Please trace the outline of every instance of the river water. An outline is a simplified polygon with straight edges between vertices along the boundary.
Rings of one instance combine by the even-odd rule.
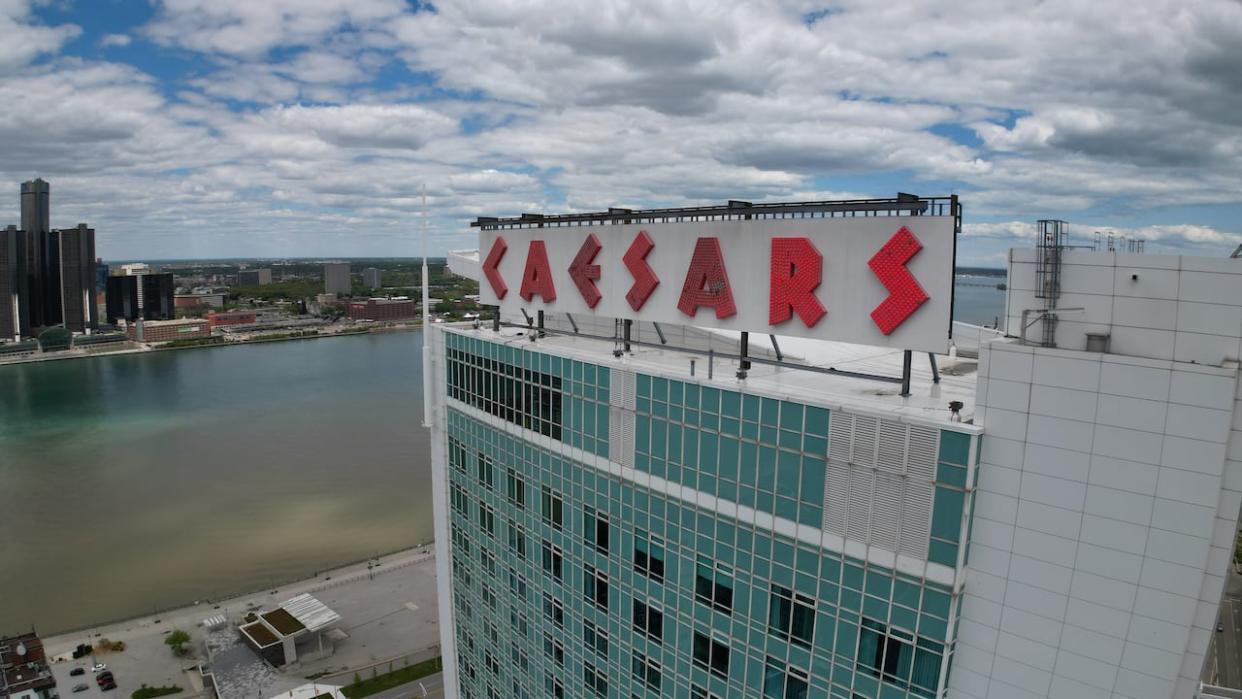
[[[412,332],[234,346],[38,363],[0,367],[0,635],[35,626],[43,634],[149,613],[155,610],[263,587],[432,539],[427,433],[421,426],[421,334]]]
[[[421,334],[395,333],[79,359],[0,367],[0,635],[34,626],[44,634],[89,626],[306,577],[324,569],[422,543],[432,538],[428,437],[421,425]],[[958,278],[956,317],[967,322],[989,324],[1002,313],[1004,294],[979,278]]]

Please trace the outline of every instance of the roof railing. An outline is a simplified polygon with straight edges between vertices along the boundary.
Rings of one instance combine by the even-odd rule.
[[[773,203],[755,203],[731,199],[723,205],[656,209],[631,209],[612,207],[605,211],[562,214],[525,213],[514,217],[479,216],[470,226],[483,229],[496,229],[560,227],[595,225],[616,225],[636,223],[668,223],[693,221],[810,218],[838,218],[868,216],[905,216],[909,215],[954,216],[960,220],[961,212],[956,196],[942,197],[924,197],[900,192],[895,198]]]

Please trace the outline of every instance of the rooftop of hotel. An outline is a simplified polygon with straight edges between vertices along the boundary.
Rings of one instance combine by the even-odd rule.
[[[465,324],[452,325],[452,330],[495,342],[535,349],[604,366],[614,366],[682,380],[693,380],[730,390],[759,393],[785,399],[872,413],[886,418],[944,425],[951,423],[950,401],[962,401],[961,422],[969,424],[974,412],[977,361],[973,357],[936,355],[940,381],[935,383],[928,354],[915,352],[913,358],[909,396],[901,396],[901,383],[839,373],[828,373],[826,369],[901,379],[904,352],[887,348],[777,336],[777,342],[785,360],[778,366],[769,336],[751,332],[749,344],[752,363],[745,379],[738,379],[739,334],[687,326],[660,326],[668,342],[663,346],[652,324],[635,324],[630,353],[615,358],[611,324],[605,322],[590,326],[587,320],[575,318],[581,334],[573,334],[568,322],[549,313],[545,323],[550,332],[532,343],[528,328],[503,325],[498,335],[486,322],[477,329]],[[965,337],[975,327],[955,323],[957,347],[977,348],[978,328],[973,338]],[[691,360],[695,361],[695,375],[691,377]]]

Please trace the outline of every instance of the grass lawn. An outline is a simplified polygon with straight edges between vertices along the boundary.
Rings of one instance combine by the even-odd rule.
[[[425,661],[349,685],[342,688],[342,693],[349,699],[359,699],[414,681],[441,671],[442,665],[440,656]]]

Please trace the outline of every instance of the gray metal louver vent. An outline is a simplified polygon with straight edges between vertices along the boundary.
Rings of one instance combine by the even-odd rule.
[[[903,423],[887,420],[878,420],[879,426],[877,438],[877,451],[876,468],[892,473],[901,474],[905,473],[905,458],[906,452],[907,426]]]
[[[851,467],[850,472],[849,501],[846,518],[846,536],[857,541],[866,542],[870,540],[870,523],[875,471],[860,467]]]
[[[636,404],[636,375],[632,372],[617,368],[610,368],[610,388],[609,399],[610,405],[634,411]]]
[[[855,418],[853,445],[851,462],[858,465],[874,466],[876,462],[876,442],[879,423],[878,418],[858,415]]]
[[[934,485],[907,479],[903,500],[902,522],[898,552],[921,559],[926,558],[929,542],[931,509]]]
[[[907,457],[907,471],[910,476],[923,480],[931,481],[935,479],[938,456],[940,430],[919,426],[909,426],[909,443]]]
[[[610,406],[609,411],[609,423],[608,427],[609,437],[609,455],[612,460],[620,461],[619,457],[622,452],[624,441],[623,429],[624,413],[619,407]]]
[[[854,428],[854,414],[834,410],[830,417],[829,442],[829,458],[842,464],[850,463],[851,458],[851,447]]]
[[[899,476],[880,472],[876,474],[874,497],[872,512],[870,543],[890,551],[897,551],[899,530],[902,518],[904,479]]]
[[[620,450],[612,453],[619,455],[618,461],[624,466],[628,468],[634,468],[635,440],[635,426],[636,416],[634,412],[627,410],[622,412],[622,442]]]
[[[848,465],[843,462],[830,461],[827,466],[827,476],[825,480],[824,515],[823,530],[840,536],[846,536],[845,523],[849,500],[849,489],[850,481]]]

